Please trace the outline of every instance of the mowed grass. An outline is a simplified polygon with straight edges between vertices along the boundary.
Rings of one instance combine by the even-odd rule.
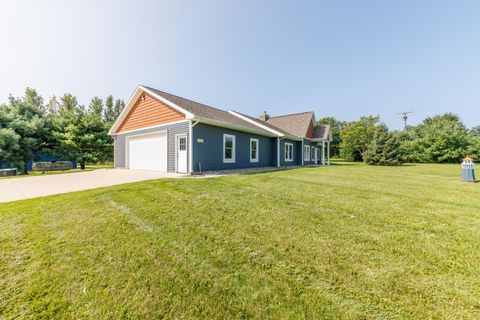
[[[460,165],[407,165],[400,167],[374,167],[345,163],[341,165],[202,179],[157,180],[0,205],[0,319],[83,319],[139,319],[158,318],[181,319],[398,319],[409,318],[478,319],[480,315],[480,184],[460,183]]]

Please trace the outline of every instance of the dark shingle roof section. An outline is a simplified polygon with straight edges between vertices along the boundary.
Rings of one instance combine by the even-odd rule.
[[[272,135],[271,133],[261,128],[256,125],[244,120],[225,111],[212,107],[190,100],[183,98],[158,90],[151,88],[152,87],[143,86],[143,87],[168,100],[180,107],[193,114],[200,117],[233,125],[243,127],[247,129],[252,129],[258,131],[263,132],[268,135]]]
[[[316,125],[314,128],[313,139],[321,139],[330,140],[330,124],[326,124],[324,125]]]
[[[304,112],[300,113],[280,116],[270,117],[266,122],[285,131],[290,133],[292,135],[300,137],[306,137],[307,132],[311,122],[314,117],[314,112]]]
[[[253,121],[254,121],[260,125],[266,126],[267,127],[278,132],[288,136],[291,136],[292,134],[281,129],[267,122],[261,120],[257,118],[252,117],[248,115],[235,111],[237,113]]]

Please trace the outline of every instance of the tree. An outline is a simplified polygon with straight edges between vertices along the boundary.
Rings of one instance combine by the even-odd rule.
[[[112,119],[112,122],[116,120],[118,118],[125,107],[125,102],[122,100],[118,99],[115,101],[114,112]]]
[[[357,121],[349,122],[343,129],[340,135],[341,141],[339,146],[340,148],[341,156],[345,159],[351,161],[362,161],[365,150],[366,151],[367,147],[372,140],[379,122],[379,116],[364,116]]]
[[[102,99],[98,98],[99,97],[94,97],[91,101],[90,105],[89,106],[89,111],[91,114],[99,119],[101,119],[103,115],[103,110],[104,108]]]
[[[59,115],[60,107],[60,103],[54,94],[49,100],[46,106],[45,107],[45,111],[48,116],[54,117]]]
[[[38,108],[44,110],[43,98],[38,94],[36,90],[31,88],[27,87],[25,92],[24,101],[27,105],[33,108]]]
[[[389,166],[394,166],[401,165],[403,161],[401,146],[398,135],[389,131],[385,125],[381,125],[376,128],[372,141],[368,145],[366,150],[364,153],[364,162],[370,165]]]
[[[480,160],[480,125],[469,130],[468,135],[469,145],[468,149],[467,154],[475,160]]]
[[[9,131],[3,130],[4,137],[10,137],[14,140],[12,132],[18,137],[18,150],[14,153],[9,153],[11,163],[14,162],[21,165],[23,173],[27,174],[27,162],[33,159],[33,154],[48,147],[48,139],[49,125],[44,116],[43,110],[36,104],[31,102],[31,92],[27,87],[26,96],[21,99],[10,97],[9,101],[9,105],[4,107],[4,116],[9,120],[2,123],[3,129],[10,129]],[[10,146],[15,146],[13,140]]]
[[[104,120],[108,123],[112,123],[115,119],[114,100],[113,96],[111,95],[109,95],[105,100],[105,107]]]
[[[450,113],[426,118],[423,123],[415,127],[409,128],[402,144],[403,148],[406,152],[407,158],[410,161],[429,163],[454,163],[458,162],[467,155],[470,145],[468,131],[458,116]]]
[[[332,130],[333,140],[330,145],[331,155],[334,157],[339,157],[340,155],[340,151],[341,133],[344,127],[346,126],[347,122],[338,120],[333,117],[325,117],[321,119],[316,122],[321,125],[326,124],[330,124]]]
[[[86,112],[81,106],[77,106],[75,109],[68,112],[64,112],[63,116],[59,118],[53,135],[57,141],[56,154],[69,158],[79,163],[82,170],[84,170],[87,163],[92,163],[105,160],[111,158],[112,148],[112,140],[107,134],[107,129],[104,122],[95,114]]]
[[[78,107],[78,103],[76,97],[70,94],[66,93],[60,99],[59,113],[61,114],[63,113],[74,112],[77,107]]]

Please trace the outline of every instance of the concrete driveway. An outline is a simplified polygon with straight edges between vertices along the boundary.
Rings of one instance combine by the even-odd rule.
[[[14,178],[0,179],[0,202],[6,202],[59,194],[121,184],[140,181],[164,178],[172,178],[185,177],[186,175],[148,171],[117,169],[99,169],[94,171],[59,174]]]

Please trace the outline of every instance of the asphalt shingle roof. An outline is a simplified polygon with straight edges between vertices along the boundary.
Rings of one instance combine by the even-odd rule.
[[[247,129],[254,130],[267,135],[273,134],[255,124],[240,118],[226,111],[187,99],[165,92],[146,86],[141,86],[168,100],[180,107],[196,116],[207,119],[233,125]],[[260,125],[262,125],[288,136],[299,137],[305,137],[311,122],[314,118],[314,112],[305,112],[293,114],[271,117],[266,121],[261,120],[238,112],[237,113]],[[314,128],[313,138],[329,139],[330,125],[316,125]]]
[[[197,116],[216,121],[224,122],[249,129],[253,129],[257,131],[262,131],[266,134],[271,135],[271,133],[261,128],[256,125],[244,120],[225,111],[212,107],[187,99],[152,88],[151,87],[143,86],[143,87],[168,100],[180,107],[193,114]]]
[[[237,113],[249,119],[250,120],[254,121],[260,125],[263,125],[271,129],[281,133],[285,135],[292,135],[292,134],[288,132],[269,123],[261,120],[257,118],[235,111]]]
[[[306,137],[307,132],[311,122],[314,116],[314,113],[310,111],[311,112],[305,112],[299,113],[280,116],[270,117],[266,122],[285,131],[290,133],[292,135],[300,137]]]
[[[330,124],[327,124],[323,125],[316,125],[314,128],[313,138],[319,138],[329,140],[330,130]]]

